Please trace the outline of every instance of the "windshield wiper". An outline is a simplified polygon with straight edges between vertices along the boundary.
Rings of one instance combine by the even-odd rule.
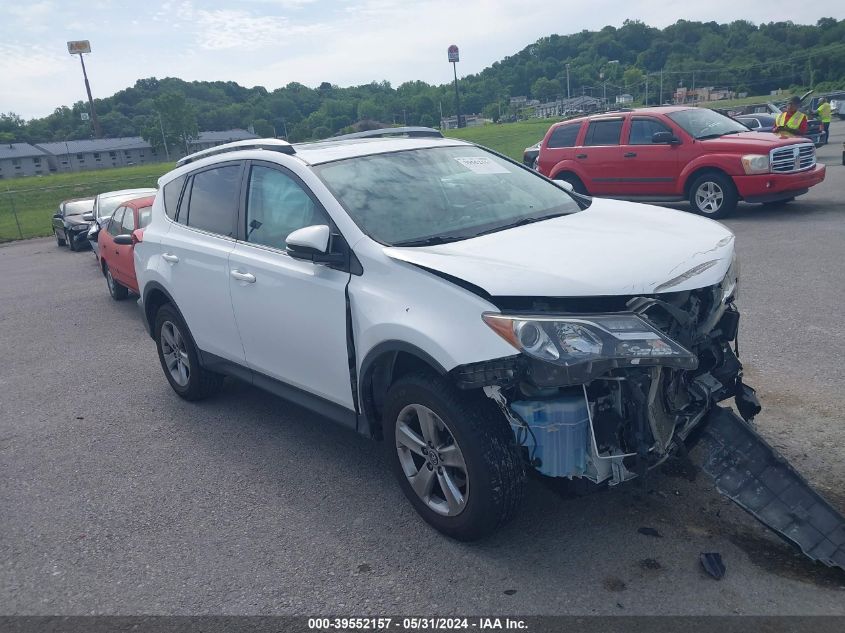
[[[511,223],[499,226],[476,233],[473,237],[492,233],[521,226],[546,220],[571,214],[567,212],[558,212],[539,217],[526,217]]]
[[[702,140],[716,138],[731,134],[737,134],[742,132],[746,130],[734,130],[720,133],[715,133],[701,136],[697,137],[696,136],[697,140]]]
[[[397,242],[392,244],[392,246],[402,247],[407,246],[427,246],[444,244],[467,239],[467,236],[442,236],[441,235],[424,238]]]

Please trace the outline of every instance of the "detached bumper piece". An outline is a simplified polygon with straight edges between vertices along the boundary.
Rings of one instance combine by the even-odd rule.
[[[704,457],[703,470],[714,479],[717,489],[766,525],[796,545],[812,560],[845,570],[845,519],[807,483],[799,473],[744,421],[728,409],[715,406],[705,423],[700,443]]]

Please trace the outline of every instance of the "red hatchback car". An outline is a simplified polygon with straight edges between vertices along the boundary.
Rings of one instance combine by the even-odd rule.
[[[98,233],[98,242],[102,272],[106,278],[110,295],[116,300],[121,300],[127,297],[129,291],[138,294],[138,284],[135,272],[134,259],[134,245],[143,240],[143,230],[150,222],[154,195],[128,201],[115,210],[106,226]]]
[[[578,193],[632,200],[669,201],[688,200],[694,211],[712,218],[724,217],[734,210],[738,201],[762,203],[789,201],[825,179],[825,166],[817,164],[814,144],[808,139],[777,134],[753,132],[736,121],[710,109],[678,106],[649,108],[606,113],[558,123],[550,128],[539,147],[538,170],[548,177],[569,182]]]

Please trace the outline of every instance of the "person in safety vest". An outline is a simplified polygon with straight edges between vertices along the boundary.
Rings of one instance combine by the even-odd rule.
[[[806,115],[798,109],[802,100],[797,96],[793,96],[789,101],[785,112],[781,112],[776,118],[775,125],[773,132],[778,133],[785,133],[794,136],[800,136],[806,134],[808,123]]]
[[[817,113],[822,123],[824,138],[824,144],[827,144],[829,139],[829,131],[831,120],[831,106],[827,99],[823,97],[820,101],[820,103],[817,109]]]

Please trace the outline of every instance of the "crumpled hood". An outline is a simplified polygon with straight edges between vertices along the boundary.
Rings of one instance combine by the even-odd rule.
[[[633,203],[597,198],[587,210],[458,242],[428,247],[386,247],[385,252],[389,257],[443,273],[470,283],[495,296],[544,296],[569,297],[652,294],[700,288],[720,282],[725,276],[733,258],[734,236],[727,228],[716,222],[680,211]]]

